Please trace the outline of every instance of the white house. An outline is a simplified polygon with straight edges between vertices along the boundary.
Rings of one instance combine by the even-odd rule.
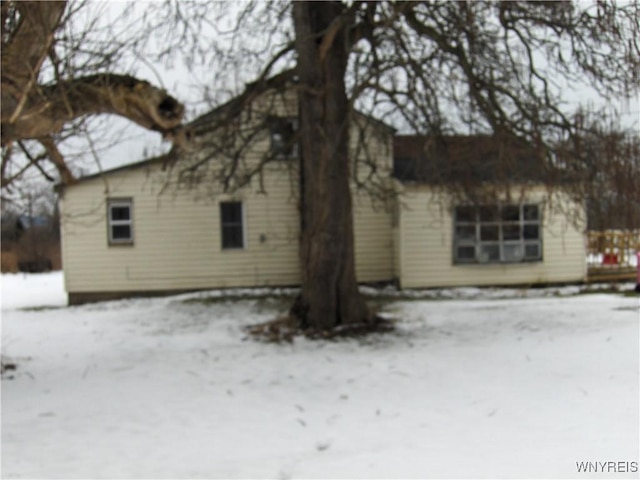
[[[576,282],[584,281],[587,275],[585,234],[586,218],[584,203],[573,201],[559,183],[555,187],[543,186],[546,182],[535,158],[526,147],[520,151],[516,150],[510,161],[498,162],[499,149],[489,136],[445,137],[446,148],[425,149],[425,138],[417,136],[397,136],[394,143],[395,175],[401,182],[398,222],[394,230],[395,274],[402,288],[414,288],[475,285],[519,285]],[[472,202],[468,199],[474,195],[481,195]]]
[[[174,168],[167,168],[165,157],[148,160],[87,177],[61,190],[60,203],[65,284],[71,304],[137,295],[154,295],[213,288],[297,285],[299,281],[298,240],[300,230],[297,149],[284,142],[295,127],[296,108],[294,96],[283,98],[254,106],[250,118],[255,119],[263,106],[273,125],[250,136],[238,167],[248,172],[265,158],[265,152],[275,153],[250,182],[226,194],[220,186],[220,170],[226,162],[202,162],[198,145],[207,148],[205,140],[194,141],[195,148],[184,154]],[[586,279],[585,244],[582,223],[584,206],[572,202],[559,190],[551,203],[547,191],[528,181],[518,198],[505,194],[493,204],[468,204],[442,192],[442,184],[426,177],[416,166],[427,162],[400,145],[417,141],[397,136],[394,180],[394,130],[359,114],[352,121],[353,183],[357,278],[362,282],[396,282],[402,288],[578,282]],[[205,172],[187,185],[176,173],[183,165],[206,165]],[[202,117],[192,123],[204,132],[211,115]],[[384,199],[381,192],[398,194]],[[359,187],[374,184],[375,190]]]

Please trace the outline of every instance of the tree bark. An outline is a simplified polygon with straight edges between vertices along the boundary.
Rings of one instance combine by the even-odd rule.
[[[27,100],[37,85],[38,77],[42,64],[54,42],[54,34],[59,25],[66,7],[66,1],[36,2],[31,1],[19,2],[3,1],[2,10],[3,14],[2,33],[1,75],[2,81],[2,113],[3,123],[13,123],[22,113]],[[10,8],[15,8],[19,15],[18,25],[13,29],[8,28],[8,12]]]
[[[46,137],[59,132],[68,123],[81,116],[108,113],[122,116],[148,129],[160,132],[165,135],[171,134],[173,130],[180,125],[184,110],[184,106],[164,91],[144,81],[130,76],[105,73],[72,79],[67,81],[44,86],[39,86],[36,93],[28,95],[19,115],[2,105],[2,144],[5,145],[13,141]]]
[[[56,33],[62,27],[67,1],[30,1],[2,0],[1,10],[2,22],[1,51],[0,128],[0,143],[4,149],[0,173],[2,188],[7,187],[16,180],[32,165],[45,173],[39,163],[42,158],[30,158],[27,167],[19,169],[18,173],[7,176],[13,144],[28,139],[37,140],[44,146],[49,160],[56,166],[64,183],[73,182],[73,177],[54,141],[55,134],[60,133],[66,125],[81,117],[98,114],[114,114],[122,116],[150,130],[158,131],[175,142],[184,137],[180,131],[184,106],[164,91],[145,81],[126,75],[119,75],[107,72],[73,77],[64,76],[56,74],[56,82],[42,85],[40,71],[48,58],[53,59],[56,55],[55,49]]]
[[[301,291],[291,310],[291,314],[301,328],[321,331],[330,330],[342,325],[371,322],[372,317],[358,289],[355,272],[353,217],[350,183],[349,139],[350,110],[345,85],[345,76],[349,52],[348,31],[352,21],[348,16],[343,5],[338,2],[294,2],[293,11],[298,61],[301,162],[301,221],[302,225],[300,251],[301,271]]]

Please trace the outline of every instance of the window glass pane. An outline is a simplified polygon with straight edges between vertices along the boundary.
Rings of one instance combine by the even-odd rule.
[[[126,205],[119,205],[115,206],[110,207],[111,216],[111,220],[117,221],[120,220],[130,220],[131,217],[130,212],[130,206]]]
[[[475,222],[476,220],[475,211],[475,207],[464,206],[456,207],[456,222]]]
[[[110,244],[133,244],[132,201],[128,199],[107,199],[107,239]]]
[[[243,227],[242,202],[220,202],[221,228],[221,241],[223,249],[234,248],[244,248],[243,233]]]
[[[480,252],[480,256],[479,260],[482,262],[496,262],[500,260],[500,252],[499,245],[481,245]]]
[[[537,244],[525,244],[525,258],[530,259],[537,259],[541,258],[540,246],[536,243]]]
[[[479,216],[481,222],[492,221],[497,221],[499,218],[499,210],[497,206],[483,206],[479,208]]]
[[[521,238],[520,233],[520,224],[503,224],[503,240],[518,240]]]
[[[242,224],[242,204],[239,202],[223,202],[220,204],[221,212],[221,220],[223,225],[228,224]]]
[[[224,226],[222,230],[222,248],[226,249],[231,248],[243,248],[243,237],[242,226]]]
[[[531,224],[533,225],[524,225],[523,230],[523,236],[525,240],[536,240],[540,238],[539,233],[539,225]]]
[[[280,133],[272,133],[271,140],[272,140],[272,144],[274,149],[279,151],[284,147],[285,143],[285,136]]]
[[[520,210],[519,206],[505,206],[502,210],[502,221],[519,221],[520,217]]]
[[[481,225],[480,230],[480,237],[482,241],[499,241],[499,225]]]
[[[456,240],[469,240],[474,241],[476,237],[476,229],[474,225],[464,225],[456,227]]]
[[[503,247],[504,261],[510,262],[521,261],[523,258],[523,250],[522,245],[518,243],[519,244],[505,244]]]
[[[461,246],[457,248],[456,256],[457,255],[457,260],[467,261],[471,260],[471,261],[475,260],[475,247],[471,246]]]
[[[131,226],[127,225],[115,225],[111,227],[112,235],[112,240],[131,240]]]
[[[500,207],[493,205],[484,205],[479,207],[465,206],[455,207],[454,245],[456,261],[463,262],[495,263],[502,262],[520,262],[526,260],[540,260],[542,256],[541,235],[541,208],[537,205],[505,205]]]
[[[537,205],[525,205],[523,208],[523,212],[524,220],[537,220],[540,218],[539,215],[539,209]]]
[[[294,154],[294,146],[293,139],[296,129],[294,120],[286,118],[273,118],[270,125],[271,133],[271,148],[274,153],[288,156]]]

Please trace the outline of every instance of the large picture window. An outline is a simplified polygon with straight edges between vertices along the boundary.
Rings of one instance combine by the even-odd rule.
[[[519,205],[483,206],[478,207],[468,206],[455,207],[454,230],[454,263],[509,263],[542,260],[542,230],[540,205],[532,204]]]
[[[221,239],[222,249],[240,249],[244,248],[244,233],[243,208],[241,202],[220,202],[221,233]]]
[[[109,244],[133,244],[133,203],[131,199],[112,199],[107,202],[108,236]]]

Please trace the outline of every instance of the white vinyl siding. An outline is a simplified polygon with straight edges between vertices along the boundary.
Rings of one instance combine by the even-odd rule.
[[[388,195],[395,187],[391,180],[392,160],[392,135],[378,125],[367,125],[364,130],[367,135],[366,151],[359,140],[360,130],[353,128],[350,135],[351,152],[359,152],[352,173],[361,185],[368,185],[363,189],[352,188],[354,224],[354,235],[356,266],[356,276],[359,282],[380,282],[391,281],[395,277],[393,236],[392,227],[394,202],[388,199],[382,200],[379,194]]]
[[[278,162],[267,164],[262,175],[232,195],[222,194],[222,188],[211,181],[202,182],[199,188],[179,188],[166,182],[174,181],[159,161],[105,174],[65,188],[61,204],[63,253],[67,292],[119,292],[261,286],[295,285],[299,283],[299,243],[300,231],[298,173],[293,162]],[[390,212],[379,202],[373,203],[366,192],[354,193],[355,254],[358,279],[364,282],[386,281],[393,278],[393,247]],[[130,198],[135,206],[135,244],[126,249],[110,248],[106,236],[106,203],[109,198]],[[243,213],[243,248],[223,249],[220,202],[241,202]],[[270,146],[270,135],[266,132],[256,145],[255,152],[245,159],[248,166],[260,161],[262,152]],[[391,150],[372,141],[372,150],[377,151],[383,172],[391,166]],[[386,131],[385,143],[390,145],[391,135]]]
[[[584,217],[584,206],[574,204],[561,194],[555,194],[552,202],[545,201],[547,193],[542,189],[531,188],[521,203],[540,205],[542,260],[533,262],[503,263],[454,263],[452,249],[454,243],[454,209],[448,206],[448,200],[436,197],[427,186],[413,186],[406,189],[400,200],[401,214],[398,236],[400,283],[403,288],[417,288],[546,283],[584,281],[586,274],[586,251],[583,231]]]
[[[244,207],[244,249],[222,250],[219,198],[194,199],[195,193],[187,190],[160,195],[148,180],[155,174],[144,168],[112,173],[107,180],[112,194],[132,196],[135,203],[135,244],[129,249],[110,249],[106,237],[105,198],[101,196],[104,184],[102,179],[90,180],[66,189],[61,205],[62,213],[63,254],[68,292],[93,292],[189,289],[248,286],[291,285],[299,281],[299,262],[298,253],[299,221],[296,196],[292,194],[288,173],[272,166],[264,180],[268,195],[257,193],[257,187],[246,189],[240,194]]]
[[[354,195],[354,219],[356,270],[356,276],[359,282],[379,282],[392,280],[394,276],[393,255],[393,233],[391,227],[391,211],[385,205],[377,204],[364,192]]]
[[[283,160],[269,162],[250,184],[226,195],[212,163],[206,178],[189,186],[178,185],[170,170],[163,170],[161,162],[149,162],[66,186],[61,199],[62,244],[66,287],[69,293],[98,292],[124,292],[297,285],[300,278],[299,240],[300,222],[297,162]],[[397,277],[403,288],[583,281],[586,275],[585,242],[580,221],[570,222],[566,214],[570,209],[584,216],[584,206],[575,204],[558,194],[554,203],[548,201],[544,189],[529,189],[527,195],[515,203],[504,200],[505,204],[523,205],[517,220],[502,219],[497,225],[498,263],[480,263],[476,251],[493,240],[483,238],[482,222],[474,222],[473,263],[454,262],[454,246],[464,244],[456,235],[455,209],[445,201],[439,201],[427,186],[395,186],[403,191],[394,216],[392,201],[381,200],[392,186],[392,131],[356,115],[353,123],[366,122],[365,134],[352,129],[350,148],[357,160],[352,165],[353,204],[356,275],[360,282],[383,282]],[[240,161],[239,177],[253,170],[282,138],[274,138],[266,127]],[[285,119],[296,117],[295,92],[264,99],[264,110]],[[110,238],[127,235],[122,229],[115,235],[104,231],[130,226],[130,248],[114,248]],[[109,213],[110,201],[130,200],[130,220],[121,209],[119,219]],[[240,205],[242,216],[223,219],[221,203]],[[197,145],[190,146],[192,153],[181,160],[179,169],[203,159]],[[528,204],[538,206],[539,220],[526,218],[524,210]],[[509,262],[523,257],[532,261]]]

